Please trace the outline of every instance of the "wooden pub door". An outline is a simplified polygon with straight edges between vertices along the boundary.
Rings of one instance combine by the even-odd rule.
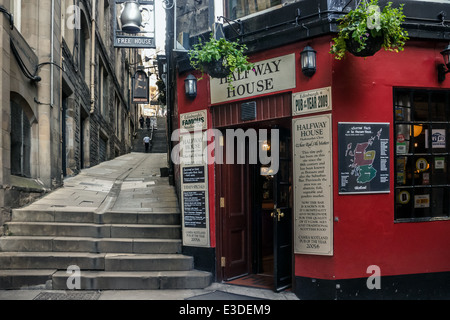
[[[279,171],[269,177],[261,177],[261,164],[237,164],[235,160],[234,164],[225,163],[217,165],[217,170],[218,220],[218,242],[220,259],[221,280],[228,281],[252,273],[263,273],[263,267],[273,277],[273,287],[274,291],[280,291],[290,286],[292,282],[292,231],[290,164],[290,144],[289,135],[280,129]],[[265,257],[272,255],[271,267],[267,268],[263,266]],[[263,196],[266,192],[264,188],[270,188],[269,197]],[[268,246],[272,248],[266,250]]]

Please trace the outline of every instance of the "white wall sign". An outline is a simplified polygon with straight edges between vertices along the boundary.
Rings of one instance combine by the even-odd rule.
[[[292,125],[294,157],[293,161],[294,167],[294,233],[294,253],[306,254],[325,255],[329,256],[333,255],[333,225],[332,221],[333,213],[332,170],[332,129],[331,114],[293,119]]]
[[[233,88],[230,88],[225,78],[220,79],[210,78],[211,104],[234,100],[290,89],[295,88],[296,84],[296,72],[295,53],[287,55],[278,57],[262,61],[256,62],[254,70],[247,71],[240,73],[234,73]]]
[[[203,138],[204,131],[199,130],[200,126],[204,129],[207,129],[206,116],[206,110],[202,110],[180,115],[180,128],[191,131],[198,130],[190,133],[185,132],[180,135],[180,158],[181,192],[182,223],[183,241],[183,245],[188,246],[209,247],[210,243],[209,218],[208,168],[203,158],[203,151],[206,146],[206,142]]]
[[[199,130],[199,129],[204,130],[208,129],[207,128],[207,110],[202,110],[198,111],[180,114],[180,129],[184,129],[189,131],[193,131],[194,129]]]
[[[322,88],[306,91],[295,93],[292,96],[292,115],[297,115],[318,112],[326,111],[330,111],[332,108],[331,87]]]

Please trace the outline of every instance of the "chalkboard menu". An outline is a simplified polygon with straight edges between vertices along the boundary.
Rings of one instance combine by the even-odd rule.
[[[206,198],[205,191],[184,191],[183,195],[184,219],[184,223],[185,227],[194,228],[206,228]]]
[[[339,166],[339,194],[364,193],[390,193],[389,152],[389,123],[338,123],[338,130]]]
[[[204,183],[205,181],[205,166],[194,166],[192,167],[183,167],[183,174],[182,172],[183,178],[183,183]]]

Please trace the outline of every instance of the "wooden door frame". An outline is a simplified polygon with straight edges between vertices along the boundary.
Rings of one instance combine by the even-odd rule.
[[[219,282],[224,280],[224,270],[221,265],[221,258],[224,254],[224,235],[223,231],[224,225],[224,216],[226,208],[221,208],[220,199],[222,197],[227,197],[226,191],[226,187],[223,183],[225,179],[223,177],[226,173],[221,164],[215,163],[214,167],[215,175],[215,213],[216,235],[216,278]],[[248,239],[248,253],[247,258],[250,274],[252,271],[252,236],[252,216],[254,213],[254,207],[252,201],[254,195],[251,188],[249,186],[249,192],[247,200],[247,205],[250,213],[247,220],[248,226],[247,233]],[[291,269],[292,275],[291,286],[295,289],[295,255],[292,249]],[[291,226],[292,230],[291,243],[293,249],[293,240],[294,216],[292,212],[291,219]],[[250,165],[246,161],[247,169],[247,174],[250,174]],[[293,173],[293,161],[291,161],[290,172],[291,176]],[[293,154],[292,145],[290,148],[290,157],[292,160]],[[278,119],[282,121],[286,121],[290,124],[291,118],[286,119]],[[246,128],[257,128],[258,126],[247,125]],[[291,197],[294,197],[294,190],[292,189]],[[290,134],[292,132],[290,128],[286,127]],[[221,130],[227,128],[216,128]],[[260,122],[255,124],[262,124]]]
[[[215,209],[216,215],[215,219],[216,223],[216,260],[217,280],[222,282],[225,278],[224,270],[221,259],[226,253],[224,237],[224,232],[225,222],[224,216],[226,213],[226,199],[229,198],[225,184],[223,182],[226,180],[222,176],[227,174],[226,170],[223,166],[227,164],[215,164],[215,170],[216,174],[215,185],[216,194]],[[252,258],[251,245],[251,235],[252,237],[251,229],[252,205],[251,201],[253,196],[251,189],[248,189],[248,196],[246,199],[248,211],[247,220],[247,253],[246,257],[249,274],[251,271]],[[249,169],[250,165],[247,163],[241,165],[247,166],[246,171],[247,175],[246,180],[249,181]],[[225,207],[221,207],[221,197],[225,197]],[[242,164],[233,164],[237,166]]]

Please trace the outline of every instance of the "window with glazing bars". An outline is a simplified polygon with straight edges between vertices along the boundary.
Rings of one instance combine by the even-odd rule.
[[[450,91],[444,90],[394,89],[394,117],[395,127],[394,131],[395,143],[395,220],[399,222],[404,221],[425,221],[449,218],[450,206],[450,175],[448,165],[450,158]]]

